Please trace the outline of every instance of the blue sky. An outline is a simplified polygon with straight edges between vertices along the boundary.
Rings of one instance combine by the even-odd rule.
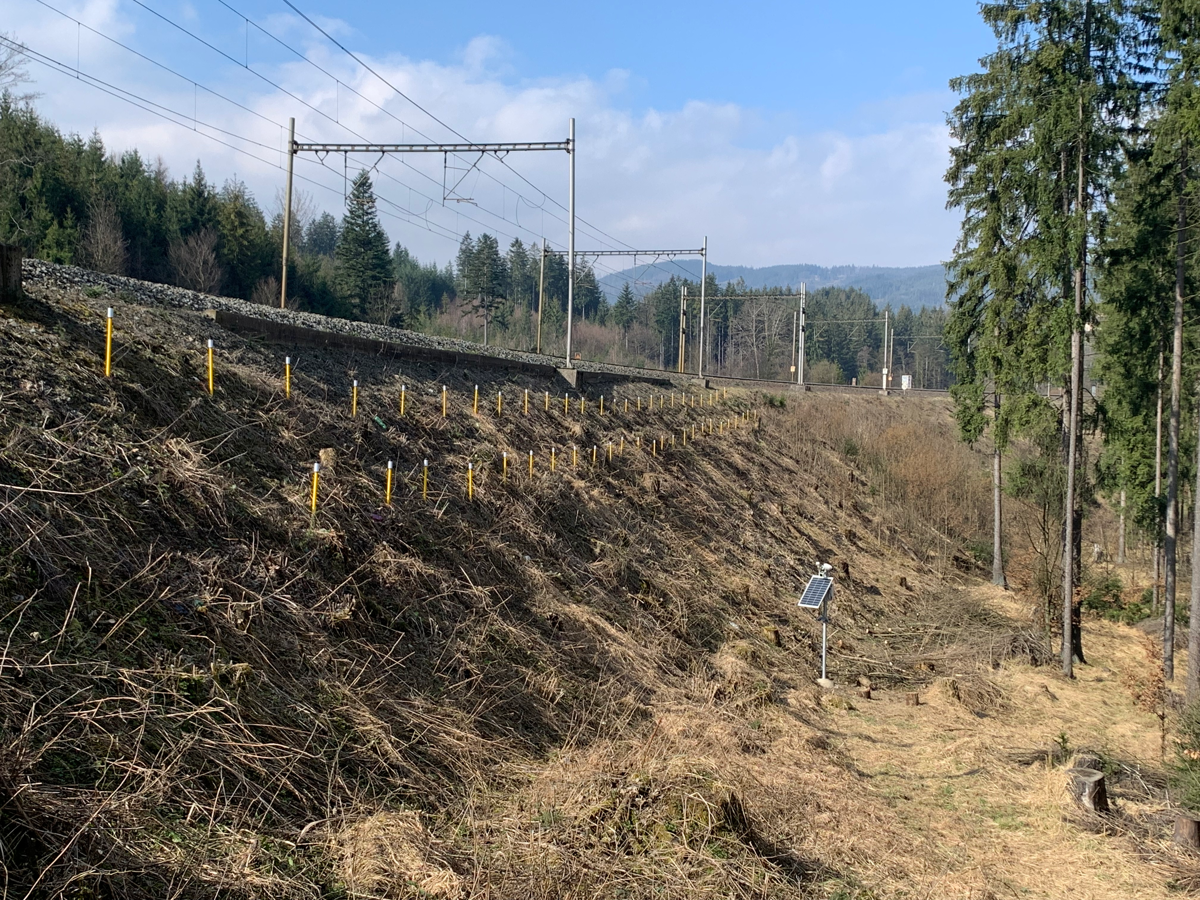
[[[955,215],[944,210],[949,77],[973,70],[991,43],[974,3],[939,0],[914,6],[894,3],[662,3],[554,4],[318,2],[292,0],[379,73],[447,124],[474,140],[552,140],[564,138],[569,115],[578,119],[578,212],[587,221],[579,245],[696,246],[707,235],[714,262],[751,265],[788,263],[918,265],[947,259],[956,233]],[[100,131],[113,152],[135,147],[183,177],[200,157],[211,181],[242,178],[269,211],[279,201],[282,126],[293,115],[303,139],[449,140],[453,135],[363,69],[277,0],[44,0],[85,27],[33,0],[6,0],[4,30],[43,54],[171,110],[175,123],[99,92],[82,80],[33,62],[29,67],[42,111],[67,131]],[[385,228],[424,259],[448,260],[462,232],[492,231],[501,238],[564,244],[565,159],[526,155],[501,164],[486,159],[448,200],[441,183],[470,163],[431,157],[383,160],[374,173]],[[341,159],[296,163],[311,210],[341,211],[343,184]],[[303,53],[303,61],[244,20],[243,15]],[[96,32],[120,41],[161,67],[101,38]],[[373,158],[349,160],[349,168],[375,165]],[[168,22],[176,23],[212,45],[207,47]]]

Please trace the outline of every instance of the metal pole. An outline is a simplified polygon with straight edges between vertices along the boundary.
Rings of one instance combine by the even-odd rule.
[[[681,290],[680,310],[678,372],[680,373],[684,372],[685,350],[686,328],[685,322],[686,314],[686,301],[687,291],[685,285]]]
[[[704,361],[705,315],[707,244],[707,235],[703,241],[701,252],[702,266],[701,279],[700,310],[699,345],[698,368],[697,375],[703,377]]]
[[[546,241],[543,237],[540,268],[539,285],[539,300],[537,322],[536,352],[541,354],[542,315],[544,303],[544,283],[546,252]]]
[[[566,368],[572,368],[571,346],[572,342],[572,329],[575,264],[575,183],[576,165],[575,120],[572,116],[569,127],[569,225],[568,248],[568,303],[566,327]]]
[[[295,119],[291,116],[289,123],[287,174],[285,193],[285,206],[283,219],[281,289],[280,300],[280,309],[286,308],[288,265],[290,234],[293,175],[293,163],[295,152]]]
[[[822,619],[822,646],[821,669],[821,679],[826,681],[827,677],[827,617],[823,612]]]
[[[806,325],[805,321],[806,313],[806,285],[802,281],[801,288],[801,304],[799,318],[799,340],[798,363],[798,374],[797,383],[801,385],[805,383],[804,377],[805,361],[805,337]]]
[[[894,329],[892,329],[889,339],[888,350],[888,382],[889,390],[892,379],[894,348]]]
[[[794,312],[793,321],[793,338],[791,347],[792,355],[791,371],[796,371],[796,362],[798,343],[798,312]]]
[[[883,341],[881,350],[882,368],[882,392],[887,394],[887,347],[888,339],[889,311],[885,309],[885,318],[883,336]]]

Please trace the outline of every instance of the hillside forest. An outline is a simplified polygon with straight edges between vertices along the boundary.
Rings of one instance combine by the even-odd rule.
[[[191,175],[180,179],[134,150],[111,154],[100,137],[64,136],[29,104],[7,95],[0,102],[0,240],[19,242],[29,256],[270,304],[279,303],[283,199],[267,210],[237,179],[210,185],[199,161]],[[493,234],[464,235],[452,262],[421,262],[398,242],[392,245],[380,223],[368,172],[355,177],[342,218],[317,211],[309,195],[294,195],[288,279],[289,307],[521,349],[536,348],[541,256],[538,246],[515,238],[505,249]],[[677,367],[681,290],[688,287],[690,320],[698,316],[699,284],[683,272],[656,286],[623,284],[612,300],[604,295],[592,267],[581,260],[576,274],[574,351],[587,359],[655,368]],[[741,281],[720,285],[710,276],[706,289],[706,371],[745,377],[788,379],[794,360],[794,317],[800,298],[790,287],[750,290]],[[859,289],[827,287],[808,294],[808,376],[811,381],[879,383],[884,309]],[[911,374],[916,387],[945,388],[949,382],[948,357],[941,344],[944,309],[892,309],[894,373]],[[550,353],[564,351],[568,269],[563,256],[551,253],[545,259],[541,348]],[[700,329],[687,327],[685,365],[694,370]]]

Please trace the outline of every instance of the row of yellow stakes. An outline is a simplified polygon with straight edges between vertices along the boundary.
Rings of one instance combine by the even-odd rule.
[[[106,318],[105,358],[104,377],[112,377],[112,357],[114,318],[114,308],[108,308]],[[210,395],[215,394],[215,375],[214,340],[207,339],[207,390]],[[286,356],[284,367],[284,381],[285,397],[290,398],[292,367],[291,356]],[[359,382],[355,378],[352,383],[351,400],[351,417],[357,417]],[[691,407],[697,407],[696,395],[680,392],[679,396],[681,408]],[[401,385],[399,401],[400,416],[406,415],[407,397],[407,385]],[[649,408],[653,409],[657,400],[659,410],[665,408],[667,395],[649,395]],[[448,416],[448,388],[443,385],[441,403],[443,417]],[[479,409],[479,387],[475,384],[472,413],[478,415]],[[498,417],[502,415],[503,405],[502,391],[498,391],[496,397],[496,411]],[[523,409],[525,416],[529,414],[530,390],[524,389]],[[700,398],[700,406],[715,406],[717,398],[715,393],[705,403],[705,398]],[[569,392],[563,396],[564,414],[569,414],[570,400]],[[582,394],[579,398],[580,415],[586,413],[586,399]],[[548,412],[550,408],[550,392],[544,391],[544,410]],[[605,399],[602,394],[599,399],[599,416],[605,415]],[[636,398],[636,411],[642,410],[642,398],[639,394]],[[721,400],[727,399],[728,389],[724,387],[720,390]],[[624,398],[624,412],[629,413],[630,399]],[[671,408],[675,407],[675,393],[669,393]]]
[[[700,425],[692,425],[680,431],[680,444],[686,447],[689,437],[695,443],[697,429],[702,428],[704,433],[724,434],[741,422],[750,421],[751,412],[745,411],[736,418],[715,422],[708,420]],[[320,463],[314,462],[312,466],[310,508],[313,515],[317,514],[319,494]],[[394,461],[388,460],[386,466],[384,492],[384,505],[391,506],[394,484]],[[606,445],[606,461],[611,464],[615,455],[624,455],[626,439],[623,435],[618,443],[609,440]],[[475,462],[467,462],[466,487],[468,500],[473,501],[475,490]],[[429,483],[429,460],[424,458],[421,469],[421,492],[423,501],[428,499]],[[667,435],[661,435],[651,442],[650,452],[655,457],[667,448]],[[501,476],[503,482],[508,482],[509,452],[502,451]],[[549,471],[556,471],[558,447],[551,445],[549,453]],[[531,480],[535,475],[535,452],[531,449],[528,453],[528,476]],[[571,445],[571,468],[577,468],[579,459],[578,445]],[[599,461],[599,445],[594,443],[591,452],[591,463],[594,468]],[[635,438],[637,449],[642,449],[642,439],[640,435]],[[670,448],[676,447],[675,436],[674,432],[670,436]]]

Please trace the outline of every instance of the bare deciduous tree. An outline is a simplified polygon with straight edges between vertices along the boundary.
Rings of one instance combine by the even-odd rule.
[[[28,58],[23,44],[7,33],[0,31],[0,94],[7,93],[15,101],[20,102],[34,99],[38,95],[31,93],[16,94],[14,89],[21,84],[28,83],[31,79],[26,68]]]
[[[216,253],[217,235],[212,229],[204,229],[171,246],[169,252],[169,260],[179,285],[199,292],[213,293],[218,290],[223,278],[223,272],[218,262]]]
[[[279,303],[280,287],[279,279],[272,275],[260,280],[252,291],[251,302],[267,306],[274,306]]]
[[[121,218],[114,204],[105,198],[92,203],[89,208],[89,219],[82,240],[83,261],[95,271],[116,275],[126,275],[127,253],[127,243],[123,235]]]

